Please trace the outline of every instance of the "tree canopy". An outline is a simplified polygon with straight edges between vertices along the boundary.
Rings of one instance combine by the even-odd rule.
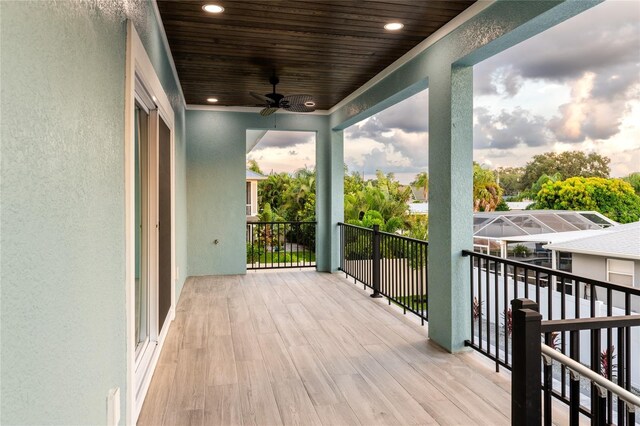
[[[610,179],[594,177],[573,177],[568,179],[555,181],[550,179],[541,185],[541,188],[536,197],[536,208],[560,210],[593,210],[601,213],[613,220],[622,223],[634,222],[640,220],[640,197],[634,191],[630,184],[620,179]]]
[[[544,174],[551,176],[558,172],[563,180],[572,177],[595,177],[608,178],[610,171],[609,165],[610,159],[595,153],[586,154],[581,151],[568,151],[560,153],[550,152],[534,156],[532,160],[525,165],[524,172],[521,181],[524,188],[530,188]]]
[[[351,224],[370,227],[374,224],[380,225],[381,229],[390,232],[407,228],[409,212],[408,202],[410,198],[411,191],[409,187],[400,185],[392,173],[386,175],[379,170],[376,174],[376,179],[365,181],[355,174],[345,175],[345,191],[344,195],[345,221]]]
[[[623,180],[630,184],[633,188],[637,195],[640,195],[640,172],[634,172],[623,178]]]
[[[496,180],[502,189],[505,196],[514,196],[520,193],[526,189],[522,179],[524,175],[524,167],[499,167],[493,171],[496,176]]]

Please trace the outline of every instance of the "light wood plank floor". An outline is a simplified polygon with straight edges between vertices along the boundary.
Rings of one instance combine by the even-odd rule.
[[[364,290],[342,275],[302,271],[279,270],[267,272],[251,272],[244,276],[188,278],[180,298],[175,320],[172,324],[139,419],[138,425],[271,425],[290,424],[311,425],[440,424],[509,424],[510,401],[508,376],[494,372],[490,363],[474,353],[451,355],[427,340],[427,329],[378,300],[373,301]]]

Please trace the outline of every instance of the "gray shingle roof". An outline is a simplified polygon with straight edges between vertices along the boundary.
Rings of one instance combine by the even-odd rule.
[[[640,221],[627,224],[614,226],[604,230],[598,235],[590,236],[569,241],[561,242],[544,246],[545,248],[558,251],[614,257],[640,260]]]
[[[249,180],[262,180],[267,178],[267,177],[261,174],[250,170],[246,170],[246,179]]]

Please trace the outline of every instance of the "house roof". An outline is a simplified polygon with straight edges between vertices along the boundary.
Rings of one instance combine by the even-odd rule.
[[[533,210],[532,210],[519,211],[483,212],[474,214],[474,236],[495,239],[504,239],[510,237],[519,237],[533,235],[570,232],[584,230],[600,230],[617,224],[601,214],[594,211]],[[535,238],[531,240],[545,242],[549,240]]]
[[[412,193],[413,198],[418,201],[426,201],[426,199],[423,188],[414,186],[410,186]]]
[[[520,201],[516,202],[506,202],[506,203],[510,210],[514,211],[515,210],[525,210],[529,205],[533,204],[533,201]]]
[[[597,235],[593,235],[568,241],[545,245],[544,247],[551,250],[575,253],[640,260],[640,222],[629,223],[631,224],[618,225],[604,230]]]
[[[246,180],[263,180],[267,178],[267,177],[259,173],[247,169],[246,172]]]
[[[565,242],[601,234],[607,230],[605,229],[588,229],[590,230],[570,231],[566,232],[550,233],[527,235],[523,235],[500,238],[500,240],[510,242],[538,242],[552,244]]]

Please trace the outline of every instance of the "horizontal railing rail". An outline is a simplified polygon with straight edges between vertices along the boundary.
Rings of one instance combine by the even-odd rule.
[[[627,412],[627,423],[631,425],[635,424],[635,413],[640,406],[640,397],[630,392],[611,381],[598,374],[567,356],[542,343],[541,346],[541,353],[545,362],[545,366],[552,366],[552,361],[556,361],[566,366],[571,372],[576,373],[601,387],[604,391],[609,392],[614,395],[625,404],[625,408]],[[606,419],[602,423],[606,424]],[[600,410],[604,413],[606,411]]]
[[[423,324],[428,319],[427,292],[428,288],[427,265],[428,242],[395,234],[380,231],[376,224],[373,229],[343,223],[339,223],[340,237],[340,270],[349,276],[362,283],[364,287],[373,290],[372,297],[386,297],[389,304],[394,304],[402,308],[405,314],[408,311],[418,316]]]
[[[494,361],[498,372],[500,365],[512,370],[513,312],[509,305],[512,300],[523,297],[535,301],[543,320],[551,321],[547,327],[557,326],[558,330],[548,334],[550,344],[562,353],[597,369],[601,363],[608,378],[616,376],[616,383],[627,390],[640,389],[640,362],[631,362],[640,358],[640,330],[615,323],[640,313],[640,289],[617,284],[481,253],[465,250],[462,255],[469,257],[471,337],[466,344]],[[565,365],[554,366],[551,395],[570,405],[570,388],[569,371]],[[572,327],[586,327],[587,320],[594,318],[602,321],[601,332],[594,333],[586,328],[572,334]],[[580,412],[592,418],[591,409],[580,405]],[[613,409],[611,399],[607,409],[609,418]],[[590,398],[590,393],[583,389],[582,394]],[[596,348],[599,355],[595,357]]]
[[[581,414],[590,419],[592,424],[599,425],[614,424],[631,426],[635,424],[635,413],[640,404],[639,390],[632,387],[628,381],[632,365],[622,356],[615,359],[609,346],[602,350],[603,335],[616,330],[618,347],[631,348],[632,342],[629,338],[632,327],[640,327],[640,315],[552,320],[543,321],[538,304],[528,299],[516,299],[511,301],[513,308],[512,421],[516,424],[541,424],[550,425],[554,423],[552,398],[556,398],[569,406],[569,425],[579,425]],[[569,378],[569,398],[557,391],[557,380],[553,377],[557,366],[567,371]],[[560,352],[553,336],[562,331],[569,332],[569,356]],[[580,357],[580,333],[586,333],[590,338],[588,363]],[[541,357],[544,362],[541,382]],[[544,344],[540,342],[541,334],[544,334]],[[586,407],[582,402],[586,402],[591,407]],[[639,357],[630,358],[637,361]]]
[[[547,333],[569,331],[592,330],[606,328],[616,328],[634,326],[640,325],[640,315],[630,315],[628,316],[622,316],[598,318],[583,318],[564,320],[551,320],[543,321],[541,328],[541,333]]]
[[[576,279],[588,283],[592,283],[600,287],[620,291],[624,291],[634,295],[640,296],[640,288],[630,287],[582,276],[568,272],[530,264],[523,262],[513,260],[471,251],[467,250],[462,251],[463,256],[469,256],[473,258],[477,258],[487,260],[493,262],[497,260],[502,264],[521,269],[552,275],[556,278],[564,279],[568,281]],[[518,274],[518,278],[524,277],[524,273]]]
[[[246,227],[247,261],[246,259],[247,269],[265,269],[288,268],[316,267],[315,251],[316,241],[316,221],[280,221],[262,222],[247,222]]]

